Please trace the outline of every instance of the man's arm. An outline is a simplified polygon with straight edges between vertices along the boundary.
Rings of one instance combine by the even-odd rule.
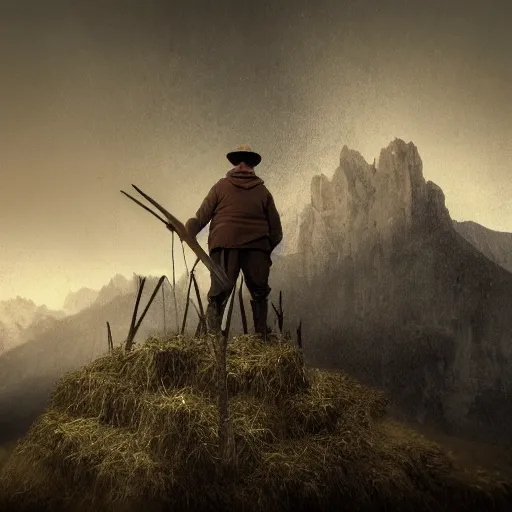
[[[218,203],[217,188],[215,184],[211,189],[199,208],[194,217],[190,218],[185,225],[187,231],[192,237],[196,237],[197,235],[211,220]]]
[[[267,218],[268,220],[270,233],[269,237],[271,248],[271,252],[282,241],[283,235],[281,221],[280,216],[277,210],[272,194],[269,193],[267,203]]]

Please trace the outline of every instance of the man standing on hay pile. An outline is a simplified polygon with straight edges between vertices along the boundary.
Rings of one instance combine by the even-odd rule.
[[[268,284],[270,268],[272,264],[270,256],[275,247],[281,242],[283,235],[280,217],[271,194],[264,184],[263,180],[256,175],[254,169],[261,161],[261,156],[251,150],[248,145],[242,145],[234,151],[227,154],[227,158],[234,167],[214,185],[202,203],[195,216],[187,221],[186,229],[193,238],[211,221],[208,240],[208,246],[211,258],[224,269],[234,286],[240,270],[244,273],[245,282],[250,293],[255,332],[266,339],[267,329],[268,296],[271,290]],[[208,332],[215,334],[220,333],[224,310],[232,290],[224,289],[212,274],[210,289],[208,293],[207,324]]]

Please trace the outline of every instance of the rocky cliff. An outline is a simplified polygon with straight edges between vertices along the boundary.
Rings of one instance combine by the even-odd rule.
[[[494,231],[474,222],[469,221],[461,222],[453,221],[454,227],[459,234],[460,234],[488,258],[512,273],[512,233]]]
[[[512,383],[512,275],[486,257],[456,232],[446,207],[443,192],[437,185],[424,179],[421,159],[415,146],[397,139],[381,152],[377,163],[370,166],[358,152],[343,147],[339,165],[331,180],[323,175],[313,177],[311,188],[311,204],[304,210],[299,238],[299,252],[295,258],[274,268],[272,286],[285,290],[288,311],[302,316],[307,356],[318,364],[344,367],[386,388],[416,420],[436,419],[456,430],[511,438],[512,407],[506,398]]]

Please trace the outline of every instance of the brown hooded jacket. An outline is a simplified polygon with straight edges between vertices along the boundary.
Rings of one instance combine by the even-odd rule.
[[[193,237],[211,221],[208,240],[208,246],[210,252],[217,248],[257,248],[271,252],[281,242],[283,235],[280,217],[271,194],[265,186],[263,181],[253,171],[241,170],[235,167],[213,186],[199,208],[194,219],[190,219],[187,223],[187,228]]]

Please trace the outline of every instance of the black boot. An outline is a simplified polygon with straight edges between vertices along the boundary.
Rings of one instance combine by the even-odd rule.
[[[268,304],[268,299],[261,299],[259,300],[251,300],[251,306],[252,308],[255,333],[260,335],[265,342],[267,340],[267,336],[268,330],[267,326]]]
[[[223,307],[216,300],[208,299],[208,305],[206,313],[207,334],[217,335],[221,333],[223,311]]]

